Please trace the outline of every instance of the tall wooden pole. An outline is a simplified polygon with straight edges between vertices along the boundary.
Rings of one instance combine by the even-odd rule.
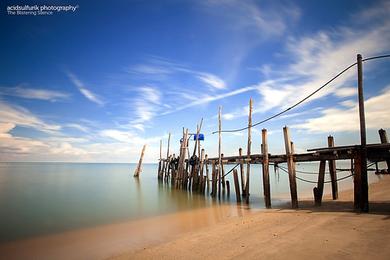
[[[262,129],[262,149],[263,161],[262,165],[263,175],[263,187],[264,197],[266,208],[270,208],[271,206],[270,184],[269,175],[269,165],[268,150],[267,131],[266,129]]]
[[[249,105],[248,125],[248,135],[247,154],[247,158],[250,159],[251,151],[251,144],[252,142],[251,137],[252,119],[252,115],[253,103],[252,98],[250,98]],[[246,188],[245,192],[246,196],[246,203],[249,203],[249,198],[250,192],[249,194],[250,176],[250,172],[251,162],[248,162],[247,164],[246,183]]]
[[[296,183],[296,179],[295,164],[293,160],[293,156],[290,137],[289,130],[287,126],[283,128],[285,143],[285,147],[287,159],[288,171],[289,176],[290,192],[291,196],[292,208],[298,208],[297,188]]]
[[[368,199],[368,190],[367,167],[367,159],[366,136],[366,128],[365,117],[364,106],[363,83],[363,74],[362,57],[359,53],[357,56],[358,82],[358,89],[359,111],[360,127],[361,149],[361,165],[360,163],[361,169],[360,173],[361,175],[361,186],[360,207],[360,211],[364,212],[368,212],[369,208]]]
[[[219,139],[218,146],[218,153],[219,157],[218,162],[218,197],[220,200],[221,196],[221,186],[222,166],[221,149],[221,135],[222,127],[221,118],[222,108],[223,107],[219,106],[218,120],[219,128],[218,135]]]

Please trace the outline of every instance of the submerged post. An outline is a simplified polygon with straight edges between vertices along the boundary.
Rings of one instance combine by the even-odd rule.
[[[285,147],[287,159],[288,171],[289,176],[290,192],[291,196],[292,208],[298,208],[298,200],[297,195],[296,178],[295,165],[293,160],[293,156],[290,137],[289,130],[287,126],[286,125],[283,129],[284,135]]]
[[[266,208],[270,208],[271,206],[270,184],[269,175],[269,165],[268,150],[267,131],[266,129],[262,129],[262,152],[263,158],[262,162],[263,176],[263,185],[264,199],[266,207]]]
[[[238,203],[241,202],[241,197],[239,183],[237,171],[235,168],[233,171],[233,174],[234,184],[236,196],[236,200]]]
[[[332,192],[332,196],[333,200],[336,200],[338,197],[338,190],[337,177],[336,168],[336,164],[335,160],[328,160],[329,172],[330,173]],[[328,136],[328,147],[334,147],[334,140],[333,136]]]
[[[144,155],[144,154],[146,148],[146,144],[145,144],[142,149],[141,155],[139,160],[138,164],[134,173],[134,177],[139,177],[139,176],[142,171],[142,163]]]
[[[247,154],[247,158],[250,159],[251,151],[251,142],[252,144],[251,136],[252,118],[252,113],[253,105],[252,98],[250,98],[249,105],[248,125],[248,135]],[[250,176],[250,172],[251,162],[249,161],[248,160],[247,167],[245,192],[246,198],[246,203],[249,203],[249,199],[250,193],[249,194]]]
[[[364,106],[363,83],[363,73],[362,58],[361,54],[358,54],[357,57],[358,82],[358,89],[359,111],[360,127],[361,147],[360,158],[361,156],[360,168],[361,166],[360,173],[361,176],[360,181],[360,189],[361,193],[360,200],[360,211],[364,212],[368,212],[369,208],[368,199],[368,190],[367,167],[367,159],[366,136],[366,128]]]

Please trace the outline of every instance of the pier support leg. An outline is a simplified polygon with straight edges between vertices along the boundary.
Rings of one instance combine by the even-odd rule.
[[[263,158],[262,162],[263,178],[263,185],[264,199],[266,208],[270,208],[271,206],[270,182],[269,177],[269,165],[268,150],[267,131],[266,129],[262,129],[262,150]]]
[[[298,208],[297,188],[296,183],[296,179],[295,164],[293,160],[293,155],[292,153],[290,136],[288,127],[287,126],[283,128],[284,135],[285,147],[287,159],[288,170],[289,178],[290,190],[291,198],[292,208]]]
[[[331,180],[332,194],[333,201],[334,200],[338,199],[338,187],[337,180],[336,165],[335,160],[329,160],[328,163],[330,176]],[[328,136],[328,147],[334,147],[334,140],[333,136]]]
[[[326,161],[322,160],[320,163],[318,179],[317,187],[314,188],[313,191],[315,199],[315,205],[317,206],[321,206],[323,194],[324,182],[325,173]]]
[[[234,183],[236,196],[236,200],[238,203],[241,202],[241,197],[239,183],[237,170],[235,169],[234,168],[233,173]]]

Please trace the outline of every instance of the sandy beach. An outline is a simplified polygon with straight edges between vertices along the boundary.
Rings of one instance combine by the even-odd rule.
[[[322,207],[314,207],[312,198],[306,200],[300,199],[300,210],[291,210],[287,204],[284,208],[252,211],[233,205],[221,205],[217,204],[212,207],[182,212],[144,219],[89,228],[6,243],[0,245],[1,259],[104,259],[108,258],[125,259],[219,258],[249,258],[296,259],[337,257],[343,259],[388,259],[390,248],[387,244],[390,239],[390,176],[383,176],[382,180],[370,185],[370,195],[371,209],[369,214],[358,214],[352,211],[352,191],[341,192],[339,200],[333,201],[326,195]]]
[[[352,211],[353,206],[352,202],[353,194],[352,190],[341,192],[339,200],[333,202],[327,195],[322,207],[314,207],[312,200],[300,201],[300,210],[280,209],[273,209],[247,215],[243,217],[233,217],[216,225],[192,232],[171,241],[135,251],[130,251],[117,257],[116,259],[226,259],[234,258],[249,259],[370,259],[389,259],[390,253],[390,247],[388,243],[390,239],[390,176],[383,176],[382,180],[370,185],[369,193],[370,197],[370,214],[359,214]]]

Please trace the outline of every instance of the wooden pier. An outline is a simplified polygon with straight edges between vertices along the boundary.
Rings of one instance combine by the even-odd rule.
[[[171,184],[172,188],[180,189],[203,194],[209,193],[212,197],[221,199],[222,194],[230,193],[230,183],[225,180],[225,176],[231,173],[233,177],[236,200],[239,204],[242,200],[249,204],[250,198],[249,182],[251,174],[259,174],[251,171],[251,164],[262,164],[262,173],[264,200],[266,208],[271,208],[271,193],[269,175],[270,164],[277,168],[280,163],[286,163],[289,183],[292,208],[299,208],[299,203],[297,193],[297,180],[304,181],[303,179],[296,176],[296,163],[303,162],[319,162],[318,179],[313,190],[315,204],[320,206],[322,202],[326,163],[328,163],[332,193],[332,197],[335,201],[338,197],[338,181],[349,177],[353,178],[354,188],[354,206],[357,211],[368,212],[369,208],[367,168],[367,163],[370,162],[378,167],[378,162],[386,161],[388,173],[390,168],[390,146],[385,130],[379,129],[380,143],[366,144],[366,131],[364,109],[362,67],[362,56],[357,54],[357,61],[320,88],[306,98],[284,111],[285,112],[301,103],[350,68],[357,64],[358,78],[358,91],[361,145],[335,146],[335,141],[332,136],[328,136],[327,147],[308,149],[306,153],[295,153],[288,126],[283,128],[283,135],[286,153],[274,155],[269,153],[266,129],[262,129],[261,140],[261,147],[254,149],[261,153],[252,153],[252,116],[253,100],[249,100],[248,126],[239,130],[248,130],[247,155],[242,154],[242,148],[239,148],[238,155],[227,156],[222,153],[222,110],[219,106],[218,117],[218,156],[210,158],[201,147],[199,136],[202,127],[203,119],[199,123],[194,137],[195,143],[193,152],[191,157],[188,144],[191,135],[187,129],[183,129],[179,156],[170,153],[170,133],[168,140],[167,158],[161,158],[162,151],[160,145],[160,160],[158,174],[159,179]],[[350,175],[339,179],[337,178],[336,161],[347,160],[351,162]],[[228,164],[236,164],[229,172],[225,173],[224,166]],[[283,113],[279,113],[259,123],[265,122]],[[240,170],[240,176],[237,170],[238,165]],[[209,175],[211,167],[211,179]]]

